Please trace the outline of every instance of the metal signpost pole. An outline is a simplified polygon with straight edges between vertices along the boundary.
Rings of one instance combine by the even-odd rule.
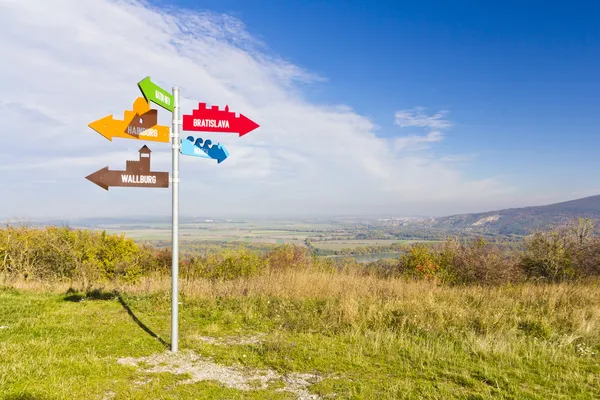
[[[111,114],[87,125],[110,141],[116,138],[150,141],[168,143],[171,136],[172,156],[172,172],[170,178],[168,172],[152,171],[150,165],[150,149],[144,145],[139,151],[139,161],[127,161],[125,170],[112,170],[107,166],[85,177],[100,187],[108,191],[110,187],[135,187],[166,188],[172,182],[172,286],[171,333],[171,352],[178,352],[178,315],[179,295],[178,291],[179,255],[179,154],[211,159],[221,163],[229,156],[229,152],[220,143],[214,144],[207,139],[188,137],[185,141],[180,141],[180,126],[182,131],[197,131],[237,133],[240,137],[256,129],[259,125],[242,114],[232,113],[227,105],[221,111],[217,105],[207,109],[206,103],[199,103],[197,109],[192,110],[192,114],[180,115],[180,99],[179,88],[174,86],[171,93],[155,84],[148,75],[137,84],[143,95],[134,101],[132,110],[125,110],[123,120],[115,119]],[[150,102],[157,104],[172,113],[172,127],[170,136],[168,126],[158,125],[158,115],[157,110],[150,108]]]
[[[179,189],[179,149],[181,145],[179,139],[179,87],[173,87],[174,108],[172,114],[172,210],[172,305],[171,328],[171,352],[178,352],[178,261],[179,257],[178,240],[178,223]]]

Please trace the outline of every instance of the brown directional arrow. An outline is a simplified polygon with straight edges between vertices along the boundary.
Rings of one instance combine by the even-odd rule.
[[[125,171],[109,170],[108,166],[101,169],[85,177],[107,191],[110,186],[131,187],[144,187],[169,188],[169,172],[158,172],[150,171],[150,155],[151,151],[145,144],[139,151],[139,160],[135,161],[126,161],[126,167]]]

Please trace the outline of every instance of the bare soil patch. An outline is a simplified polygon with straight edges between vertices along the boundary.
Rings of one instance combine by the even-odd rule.
[[[259,370],[230,366],[225,366],[217,364],[208,359],[189,351],[184,351],[177,353],[166,352],[138,358],[127,357],[118,360],[119,364],[139,367],[144,373],[170,373],[180,375],[190,375],[189,379],[183,380],[178,384],[191,384],[203,381],[216,381],[227,387],[244,391],[268,389],[271,384],[283,382],[284,386],[274,390],[285,391],[295,394],[298,400],[316,400],[322,398],[309,392],[308,387],[320,381],[322,378],[316,375],[295,373],[282,375],[272,370]]]

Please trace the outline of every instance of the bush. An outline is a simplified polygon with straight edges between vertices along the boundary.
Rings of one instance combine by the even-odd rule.
[[[547,232],[536,232],[525,240],[525,251],[521,259],[521,265],[524,271],[529,277],[543,279],[551,281],[563,281],[593,275],[598,275],[600,262],[600,240],[594,236],[595,224],[588,219],[581,219],[576,223],[572,222],[563,227]]]
[[[430,280],[440,283],[455,284],[495,284],[505,282],[512,282],[518,280],[521,275],[513,253],[504,250],[501,244],[490,244],[480,238],[466,242],[462,242],[456,238],[448,238],[440,245],[433,246],[422,244],[414,244],[409,251],[401,257],[400,269],[406,275],[413,277]]]
[[[414,279],[430,280],[439,284],[497,284],[517,282],[526,278],[558,281],[600,276],[600,237],[595,235],[595,226],[591,221],[583,219],[548,232],[536,232],[524,240],[520,249],[507,242],[489,243],[480,238],[467,241],[451,238],[434,245],[420,243],[414,244],[397,259],[361,264],[351,257],[338,260],[319,258],[308,248],[291,245],[278,246],[264,253],[243,247],[220,249],[198,256],[180,255],[180,270],[183,278],[190,279],[203,278],[225,280],[248,277],[265,273],[273,274],[289,270],[304,270],[309,269],[346,274],[373,275],[382,278],[403,276]],[[139,245],[121,235],[110,235],[103,231],[75,230],[64,227],[50,227],[39,229],[9,226],[0,230],[0,276],[10,279],[41,280],[65,280],[79,283],[86,291],[92,284],[113,281],[134,283],[142,277],[154,274],[171,275],[171,250]]]
[[[439,253],[437,253],[433,247],[420,243],[416,243],[408,251],[408,252],[402,255],[400,265],[406,275],[417,278],[433,280],[439,280],[438,276],[440,267],[439,262]]]
[[[187,279],[193,279],[197,277],[203,278],[228,280],[243,277],[249,277],[263,272],[266,268],[265,260],[257,253],[243,248],[235,250],[228,249],[217,252],[213,252],[201,257],[193,257],[184,261],[186,274]]]
[[[446,283],[463,284],[471,284],[475,283],[488,284],[494,284],[518,281],[522,276],[514,252],[510,251],[501,243],[490,244],[481,238],[474,239],[466,243],[462,243],[453,238],[446,241],[442,246],[440,253],[440,262],[445,272],[444,279]]]
[[[314,260],[310,253],[309,249],[297,246],[286,244],[287,245],[280,246],[274,249],[267,255],[266,260],[268,267],[271,271],[281,271],[291,269],[306,269],[312,266]]]
[[[122,235],[109,235],[104,232],[94,232],[86,230],[75,230],[64,227],[49,227],[41,229],[32,229],[25,226],[16,228],[11,226],[0,230],[0,272],[11,277],[24,279],[67,280],[80,283],[84,288],[88,288],[93,282],[116,280],[134,281],[147,272],[153,261],[152,251],[136,244]]]

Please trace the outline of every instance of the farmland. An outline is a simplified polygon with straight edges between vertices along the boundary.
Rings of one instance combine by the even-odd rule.
[[[373,227],[357,221],[311,221],[259,220],[223,221],[205,220],[203,221],[182,221],[179,228],[181,249],[188,252],[200,252],[221,247],[233,247],[240,246],[255,249],[268,249],[278,245],[289,244],[303,246],[310,240],[312,248],[321,255],[348,254],[355,248],[362,254],[386,253],[397,249],[390,249],[391,245],[403,244],[407,245],[421,240],[417,238],[407,239],[396,237],[383,229],[373,238],[357,238],[363,236],[365,231],[372,233]],[[100,223],[90,228],[97,231],[103,230],[112,234],[123,234],[139,243],[147,243],[157,247],[168,247],[171,243],[171,225],[163,222],[137,222],[128,224]]]
[[[246,242],[270,244],[281,244],[288,243],[301,244],[309,237],[316,235],[324,231],[328,226],[313,226],[311,231],[301,226],[282,224],[250,223],[221,223],[208,222],[204,223],[182,223],[179,228],[181,241],[237,242]],[[109,233],[123,233],[128,237],[140,242],[170,241],[171,229],[169,224],[158,225],[138,225],[134,226],[120,225],[102,225],[97,229],[104,229]]]
[[[315,248],[326,250],[333,250],[333,251],[345,249],[350,249],[358,247],[373,246],[389,246],[395,244],[409,244],[417,242],[426,242],[428,241],[408,240],[376,240],[378,239],[372,240],[364,239],[366,240],[329,240],[315,241],[312,243]]]

